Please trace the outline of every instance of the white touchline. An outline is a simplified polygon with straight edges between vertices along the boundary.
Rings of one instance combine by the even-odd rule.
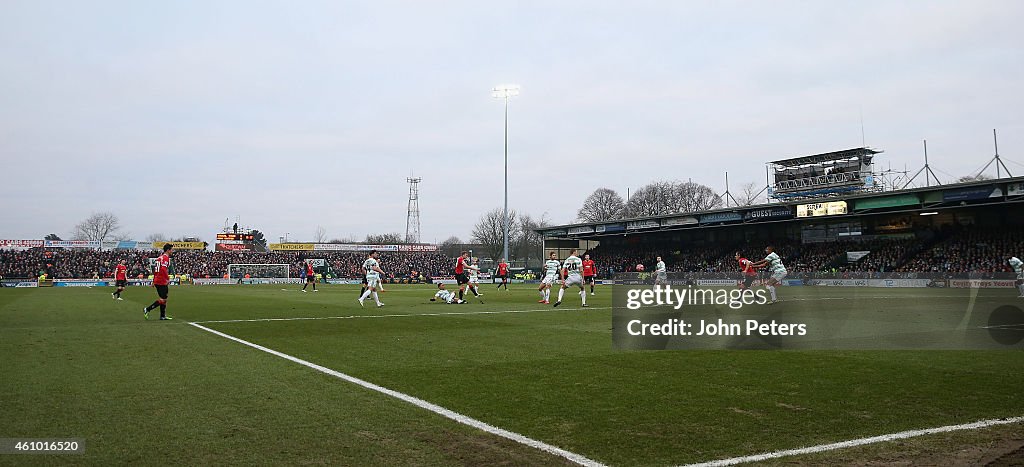
[[[789,450],[778,451],[756,455],[732,458],[693,464],[688,464],[682,467],[719,467],[751,462],[756,462],[797,455],[810,454],[865,445],[891,441],[933,434],[965,430],[971,430],[993,426],[1019,423],[1024,422],[1024,417],[1013,417],[1009,418],[984,420],[966,424],[945,426],[934,428],[907,431],[872,437]]]
[[[431,316],[485,315],[492,314],[509,314],[524,313],[547,312],[563,312],[596,310],[611,309],[611,307],[590,307],[586,308],[565,308],[557,309],[549,308],[543,309],[521,310],[480,311],[464,312],[448,312],[369,315],[355,315],[320,317],[300,317],[278,318],[267,318],[223,320],[194,321],[199,324],[222,323],[261,322],[308,320],[360,319],[379,318],[389,318]]]
[[[496,427],[486,423],[412,396],[368,382],[363,380],[304,360],[206,327],[191,321],[189,324],[200,329],[293,362],[363,387],[398,399],[409,403],[460,423],[558,456],[580,465],[598,467],[603,467],[603,464],[583,456],[525,436],[520,434]]]

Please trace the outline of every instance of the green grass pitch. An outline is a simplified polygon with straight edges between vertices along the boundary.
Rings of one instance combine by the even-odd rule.
[[[534,287],[519,284],[509,293],[484,286],[485,304],[446,305],[427,301],[436,289],[429,285],[387,286],[384,309],[356,304],[357,287],[321,285],[318,293],[300,293],[297,286],[173,286],[168,309],[174,321],[143,320],[141,308],[156,298],[152,288],[128,287],[124,301],[111,300],[109,288],[0,289],[0,438],[42,437],[85,438],[86,453],[75,457],[0,455],[0,464],[110,464],[519,465],[566,464],[563,459],[457,423],[427,411],[191,326],[190,321],[258,320],[268,318],[325,318],[295,320],[214,322],[204,326],[430,402],[494,425],[611,465],[673,465],[727,458],[915,429],[1024,415],[1024,354],[1018,351],[618,351],[611,348],[611,288],[600,286],[588,309],[578,309],[579,297],[569,292],[561,308],[538,304]],[[821,313],[878,308],[891,303],[886,297],[828,301]],[[859,461],[848,452],[805,458],[808,462]],[[926,312],[932,305],[927,297],[902,302]],[[780,288],[782,298],[812,293],[795,288]],[[912,292],[876,289],[877,294],[904,294]],[[911,293],[944,293],[918,289]]]

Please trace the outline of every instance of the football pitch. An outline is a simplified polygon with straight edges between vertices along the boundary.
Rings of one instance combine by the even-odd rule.
[[[714,461],[930,428],[1024,416],[1024,354],[1017,350],[817,351],[623,351],[612,349],[611,287],[600,287],[584,309],[570,290],[562,307],[538,304],[534,286],[513,285],[511,293],[484,286],[484,302],[451,305],[428,302],[436,289],[429,285],[388,285],[381,308],[356,303],[358,287],[321,285],[318,293],[301,293],[296,285],[172,287],[168,311],[174,321],[143,320],[141,309],[156,297],[151,288],[129,287],[122,302],[110,299],[111,288],[0,289],[0,438],[80,438],[86,442],[84,455],[0,455],[0,464],[80,464],[555,465],[590,462],[611,465],[676,465]],[[993,446],[1021,439],[1024,424],[1018,422],[781,458],[766,462],[818,464],[885,462],[936,463],[968,447]],[[924,318],[955,291],[940,289],[872,289],[870,293],[839,288],[779,288],[782,299],[804,299],[803,307],[825,294],[819,313],[875,313],[885,307],[918,310]],[[978,299],[1012,300],[1011,290],[981,290]]]

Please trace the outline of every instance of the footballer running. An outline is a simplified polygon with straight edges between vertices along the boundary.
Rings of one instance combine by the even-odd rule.
[[[590,284],[590,295],[596,295],[594,290],[596,279],[596,263],[591,259],[589,254],[586,254],[582,262],[583,276],[584,284]]]
[[[561,264],[556,258],[556,253],[552,251],[549,254],[549,260],[546,261],[543,267],[543,278],[541,281],[538,291],[541,297],[538,303],[548,304],[550,297],[550,290],[552,285],[558,276]]]
[[[111,294],[113,299],[122,300],[121,295],[127,284],[127,268],[125,264],[125,260],[121,259],[115,268],[115,284],[117,288],[115,292]]]
[[[501,281],[496,288],[500,290],[503,286],[508,293],[508,280],[509,266],[506,259],[502,258],[497,267],[497,276]]]
[[[579,286],[579,294],[581,298],[581,307],[587,307],[586,300],[586,294],[583,280],[581,274],[582,261],[577,255],[577,249],[571,249],[569,257],[563,262],[563,277],[558,294],[558,300],[554,303],[554,307],[558,307],[562,302],[565,289],[572,285]]]
[[[371,250],[367,258],[364,262],[362,267],[365,273],[365,277],[367,282],[367,286],[364,292],[357,300],[361,307],[364,306],[364,300],[372,294],[374,300],[375,300],[377,307],[383,307],[384,305],[380,300],[377,292],[380,282],[380,278],[384,273],[379,264],[378,258],[379,254],[377,250]]]

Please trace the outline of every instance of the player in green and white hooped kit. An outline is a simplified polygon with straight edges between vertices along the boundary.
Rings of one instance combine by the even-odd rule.
[[[474,258],[471,265],[467,268],[469,277],[469,281],[467,285],[471,292],[473,292],[480,302],[483,303],[482,294],[479,290],[479,276],[480,268],[478,259]]]
[[[765,250],[767,255],[764,259],[754,264],[753,267],[758,268],[768,266],[771,274],[766,283],[766,287],[769,291],[771,296],[771,304],[777,301],[776,291],[775,289],[787,275],[787,271],[780,257],[774,250],[774,246],[768,246]]]
[[[561,286],[558,293],[558,299],[554,305],[556,307],[561,304],[564,294],[565,289],[572,285],[576,285],[580,288],[579,293],[583,307],[587,307],[586,300],[586,296],[583,279],[581,275],[582,265],[582,261],[577,255],[577,249],[570,250],[570,256],[564,261],[562,265],[565,272],[565,277],[561,282]]]
[[[1015,284],[1018,289],[1020,294],[1018,298],[1024,298],[1024,262],[1017,257],[1012,257],[1007,261],[1013,269],[1016,275],[1016,280]]]
[[[657,285],[664,285],[668,283],[667,278],[667,268],[665,264],[662,259],[659,255],[657,258],[656,270],[655,283]]]
[[[460,304],[467,303],[463,300],[456,297],[458,296],[453,292],[447,290],[444,283],[437,283],[438,290],[430,301],[441,301],[448,304]]]
[[[549,303],[550,295],[550,289],[552,285],[557,279],[561,264],[557,259],[556,253],[552,251],[549,254],[549,260],[546,261],[544,265],[544,275],[538,290],[542,299],[538,301],[545,304]]]
[[[376,250],[372,250],[367,258],[364,262],[362,267],[366,275],[367,283],[367,288],[358,300],[360,306],[363,306],[363,301],[372,294],[378,308],[385,305],[379,300],[378,289],[380,285],[380,278],[384,273],[379,265],[378,258],[379,254]]]

